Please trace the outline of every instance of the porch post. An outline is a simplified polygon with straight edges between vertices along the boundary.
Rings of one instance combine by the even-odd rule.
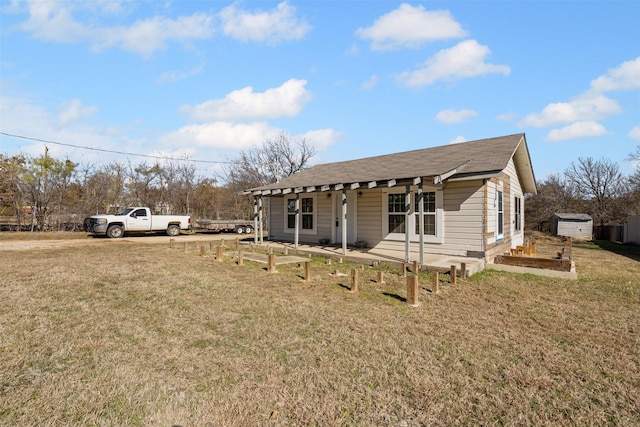
[[[347,198],[346,189],[343,189],[341,198],[342,200],[341,219],[342,227],[341,231],[342,235],[342,252],[345,256],[347,252],[347,225],[348,227],[347,220]]]
[[[421,181],[419,185],[417,199],[419,206],[419,228],[420,264],[424,264],[424,203],[423,182]]]
[[[409,224],[411,205],[411,186],[406,184],[405,191],[405,262],[409,262],[410,256],[409,257],[410,249],[410,233]]]
[[[258,199],[258,215],[259,239],[260,244],[263,244],[263,205],[262,196],[260,195]]]
[[[258,245],[258,237],[259,233],[258,224],[258,197],[254,195],[253,206],[253,216],[254,228],[253,226],[254,232],[254,243]]]
[[[295,205],[295,216],[294,243],[294,248],[298,248],[299,239],[299,235],[300,205],[300,196],[298,192],[296,192]]]

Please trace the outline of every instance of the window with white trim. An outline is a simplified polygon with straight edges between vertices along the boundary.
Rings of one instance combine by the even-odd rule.
[[[312,234],[316,233],[316,224],[317,220],[316,209],[316,196],[312,195],[308,196],[299,196],[299,232],[302,234]],[[285,197],[285,206],[286,214],[284,227],[286,232],[294,233],[295,229],[296,205],[296,196]]]
[[[383,192],[383,237],[388,240],[406,240],[405,232],[409,231],[411,241],[419,241],[420,237],[419,210],[418,193],[415,189],[410,192],[410,198],[413,202],[409,207],[408,224],[405,224],[407,207],[405,189],[400,187]],[[443,243],[443,190],[423,191],[424,242],[429,243]]]
[[[436,191],[430,192],[423,192],[423,207],[424,229],[424,234],[434,236],[436,235]],[[414,233],[418,236],[420,232],[419,229],[420,225],[419,222],[419,210],[420,204],[418,199],[419,195],[416,195],[415,208],[415,229]]]
[[[496,219],[497,239],[502,239],[504,236],[504,219],[503,196],[503,192],[498,190],[497,189],[496,196]]]
[[[516,196],[514,200],[514,208],[515,232],[517,233],[521,232],[522,228],[522,198],[520,197]]]

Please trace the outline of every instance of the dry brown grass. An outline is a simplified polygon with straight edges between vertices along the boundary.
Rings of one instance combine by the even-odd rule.
[[[573,250],[581,280],[571,281],[486,271],[454,287],[443,281],[440,295],[431,294],[429,275],[421,275],[420,307],[410,308],[402,301],[407,289],[403,278],[388,271],[385,286],[375,283],[376,272],[371,267],[360,273],[359,293],[347,293],[349,276],[335,277],[328,274],[337,267],[346,274],[352,265],[325,265],[321,259],[313,260],[311,284],[301,282],[302,269],[294,265],[278,266],[278,274],[268,275],[261,264],[248,262],[240,268],[231,259],[221,263],[160,244],[121,243],[47,250],[0,252],[0,425],[121,425],[304,426],[533,425],[639,425],[640,413],[640,250],[578,243]],[[544,244],[551,253],[562,245],[551,239]]]

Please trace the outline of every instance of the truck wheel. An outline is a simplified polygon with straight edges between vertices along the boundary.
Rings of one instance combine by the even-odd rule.
[[[107,232],[107,236],[111,238],[119,238],[123,237],[124,233],[122,226],[118,225],[112,225],[108,227]]]
[[[236,226],[236,233],[239,234],[243,234],[244,230],[242,226],[238,226],[237,228]]]
[[[254,228],[250,226],[246,226],[248,227],[245,227],[245,233],[249,234],[252,233],[253,229]]]
[[[166,234],[169,236],[178,236],[180,233],[180,229],[178,225],[172,224],[170,225],[169,225],[166,231]]]

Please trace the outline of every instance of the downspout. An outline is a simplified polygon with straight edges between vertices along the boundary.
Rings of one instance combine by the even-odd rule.
[[[299,239],[299,229],[300,205],[299,207],[300,199],[299,192],[296,192],[295,205],[295,220],[294,241],[294,247],[298,249]]]

